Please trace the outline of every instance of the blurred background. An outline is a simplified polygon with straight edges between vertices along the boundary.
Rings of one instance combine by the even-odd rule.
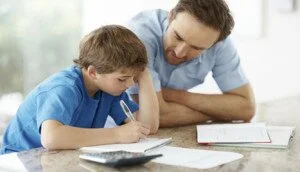
[[[123,24],[132,16],[142,10],[158,8],[169,10],[176,4],[178,0],[130,0],[124,1],[114,0],[15,0],[0,0],[0,136],[8,122],[14,115],[18,107],[26,95],[40,82],[50,75],[73,64],[72,59],[77,58],[79,41],[82,36],[101,25],[110,24]],[[299,0],[227,0],[236,22],[232,36],[241,58],[242,65],[253,87],[256,98],[258,104],[291,96],[300,95],[300,77],[296,75],[300,73],[300,55],[299,51],[300,29],[300,19]],[[191,89],[192,92],[211,93],[220,92],[214,81],[209,74],[204,84]]]

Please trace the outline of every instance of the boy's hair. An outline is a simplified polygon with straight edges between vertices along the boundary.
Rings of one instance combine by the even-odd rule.
[[[195,17],[202,23],[210,27],[219,31],[220,31],[220,35],[217,41],[217,42],[225,39],[231,32],[234,26],[234,21],[229,9],[228,6],[224,0],[179,0],[179,1],[173,10],[174,16],[177,14],[181,12],[187,12]]]
[[[145,47],[138,37],[134,33],[128,29],[122,26],[116,25],[106,25],[95,30],[91,32],[87,35],[81,40],[79,48],[80,50],[78,59],[73,60],[79,67],[87,69],[91,65],[95,68],[97,72],[101,74],[110,73],[114,72],[120,69],[132,69],[136,71],[142,71],[146,66],[148,61]]]

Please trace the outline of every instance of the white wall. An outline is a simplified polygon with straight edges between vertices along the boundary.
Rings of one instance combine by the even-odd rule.
[[[242,58],[243,67],[246,71],[248,76],[251,81],[258,101],[265,101],[293,95],[300,94],[300,48],[299,44],[300,36],[300,10],[298,9],[292,12],[281,12],[275,8],[274,0],[265,0],[263,8],[263,33],[261,38],[252,40],[248,40],[236,39],[236,45]],[[300,0],[297,0],[297,4],[299,4]]]
[[[83,32],[86,33],[102,25],[109,24],[123,24],[129,19],[140,11],[150,9],[154,9],[158,8],[168,10],[172,8],[176,4],[177,0],[128,0],[124,1],[120,0],[84,0],[84,15]]]
[[[300,77],[296,75],[300,74],[300,48],[299,44],[300,36],[300,10],[296,9],[295,11],[282,13],[276,9],[274,3],[277,1],[271,0],[261,0],[261,23],[262,34],[259,38],[255,37],[247,37],[235,36],[234,39],[239,52],[241,56],[243,68],[251,82],[256,96],[257,102],[262,102],[288,96],[292,96],[300,93]],[[85,11],[84,34],[95,28],[104,24],[117,23],[121,24],[134,14],[141,10],[146,9],[158,8],[169,9],[173,7],[177,0],[129,0],[125,1],[113,0],[100,0],[96,1],[90,0],[85,0]],[[205,84],[191,90],[193,91],[210,93],[219,90],[209,75],[206,80]],[[254,12],[258,10],[247,9],[248,12]],[[300,0],[296,0],[298,5]],[[128,8],[134,4],[134,7]]]

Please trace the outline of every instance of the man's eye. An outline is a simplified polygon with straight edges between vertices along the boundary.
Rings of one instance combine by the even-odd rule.
[[[123,79],[117,79],[121,82],[125,82],[127,80]]]
[[[182,41],[182,39],[179,35],[175,34],[175,38],[179,41]]]
[[[178,41],[182,41],[182,39],[176,35],[177,36],[175,36]]]

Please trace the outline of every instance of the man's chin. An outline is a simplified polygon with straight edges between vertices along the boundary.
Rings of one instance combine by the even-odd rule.
[[[183,63],[175,60],[168,60],[170,59],[167,60],[169,64],[173,65],[177,65]]]
[[[182,63],[183,63],[183,62],[177,59],[175,58],[177,57],[168,57],[166,58],[168,63],[172,65],[178,65]]]

